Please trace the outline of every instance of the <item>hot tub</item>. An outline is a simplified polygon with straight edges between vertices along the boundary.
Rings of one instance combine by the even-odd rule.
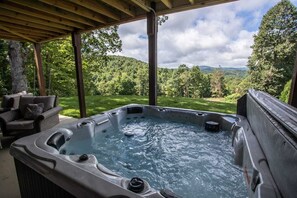
[[[239,116],[182,109],[142,105],[129,105],[108,111],[102,114],[79,120],[74,123],[69,124],[20,139],[13,143],[10,151],[14,158],[22,197],[153,197],[181,197],[177,194],[188,197],[281,197],[283,193],[275,181],[266,156],[246,117],[251,113],[253,105],[258,104],[250,92],[246,97],[240,100]],[[157,156],[156,161],[147,160],[152,154]],[[191,158],[191,170],[186,173],[186,168],[190,166],[187,162]],[[208,161],[211,165],[207,164],[203,165],[198,160]],[[180,180],[184,180],[187,185],[179,186]],[[157,170],[157,174],[150,176],[153,168]],[[150,128],[156,128],[157,132],[151,133]],[[212,138],[212,142],[199,143]],[[107,148],[100,147],[108,141]],[[197,153],[190,153],[196,150],[202,151]],[[158,163],[163,159],[168,161]],[[227,193],[219,194],[221,190]],[[147,141],[152,138],[156,141]],[[211,155],[216,152],[215,158]],[[224,166],[229,167],[223,171]],[[234,147],[234,154],[232,148],[231,143]],[[187,177],[180,178],[183,174]],[[167,174],[172,176],[167,179]],[[172,156],[168,154],[178,153]],[[139,167],[142,163],[145,167]],[[191,191],[199,188],[199,191]],[[166,174],[162,175],[164,169]],[[182,174],[177,174],[180,170]],[[159,183],[154,182],[159,179]]]

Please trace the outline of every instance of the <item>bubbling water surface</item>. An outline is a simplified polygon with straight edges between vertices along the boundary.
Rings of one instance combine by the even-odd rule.
[[[121,125],[121,129],[117,131],[112,128],[97,134],[95,138],[91,141],[85,141],[79,142],[79,146],[75,144],[68,144],[65,149],[67,154],[81,154],[85,153],[94,154],[101,164],[120,175],[129,178],[137,176],[149,182],[152,187],[158,190],[166,188],[185,198],[205,197],[209,198],[226,197],[247,197],[247,192],[244,184],[242,171],[237,166],[233,164],[233,154],[231,144],[231,136],[230,132],[222,131],[218,133],[212,133],[205,131],[202,127],[189,123],[181,123],[164,120],[151,117],[145,118],[134,118]]]

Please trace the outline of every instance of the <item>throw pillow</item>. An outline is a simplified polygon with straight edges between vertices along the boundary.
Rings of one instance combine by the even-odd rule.
[[[14,105],[14,98],[9,98],[7,102],[7,108],[12,108]]]
[[[44,104],[43,103],[40,103],[36,104],[27,104],[26,108],[25,106],[24,119],[30,120],[33,120],[37,118],[40,114],[42,114],[44,106]]]
[[[14,104],[14,99],[15,98],[11,97],[11,95],[4,95],[2,100],[2,104],[1,107],[6,108],[12,108]]]

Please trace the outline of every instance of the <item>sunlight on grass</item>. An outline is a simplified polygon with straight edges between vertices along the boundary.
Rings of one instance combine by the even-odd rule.
[[[67,109],[63,108],[63,111],[60,113],[63,115],[73,117],[80,117],[80,113],[78,109]]]
[[[173,107],[191,109],[205,111],[211,111],[225,113],[234,114],[236,111],[236,103],[225,102],[224,99],[215,99],[211,101],[208,99],[200,99],[184,98],[178,97],[172,98],[160,96],[158,99],[158,105],[161,106]],[[148,104],[148,96],[86,96],[87,115],[89,116],[93,115],[128,104]],[[78,101],[77,97],[61,97],[60,100],[60,106],[64,108],[61,114],[64,115],[78,118],[80,116],[79,109]]]

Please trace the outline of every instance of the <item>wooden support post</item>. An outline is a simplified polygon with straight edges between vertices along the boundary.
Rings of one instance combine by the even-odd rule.
[[[76,74],[77,82],[78,96],[79,102],[80,114],[81,118],[86,117],[86,109],[85,100],[84,87],[82,69],[81,48],[81,37],[80,33],[76,32],[72,32],[72,43],[74,51],[75,58]]]
[[[34,52],[36,67],[37,71],[38,83],[39,89],[39,93],[41,96],[45,96],[46,94],[45,86],[45,82],[43,72],[42,64],[41,51],[41,47],[40,43],[35,43],[33,44],[34,48]]]
[[[292,78],[291,89],[289,99],[289,104],[297,108],[297,78],[296,80],[297,76],[297,53],[296,51],[296,55],[294,68]]]
[[[157,19],[155,12],[151,10],[151,11],[147,13],[147,24],[148,44],[148,52],[149,58],[148,56],[149,62],[149,105],[157,105],[157,30],[158,26]],[[155,10],[156,6],[156,2],[151,2],[151,7],[154,11]]]

